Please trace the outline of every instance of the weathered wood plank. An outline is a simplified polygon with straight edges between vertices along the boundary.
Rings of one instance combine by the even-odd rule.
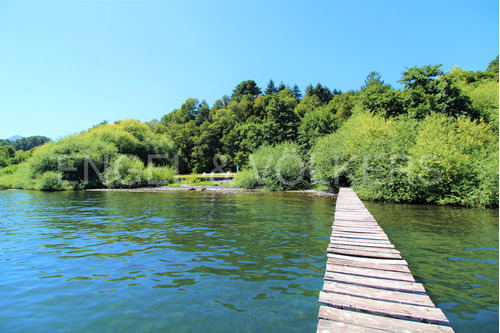
[[[327,252],[327,253],[340,254],[354,256],[371,258],[392,259],[402,259],[402,258],[401,254],[397,253],[381,252],[367,251],[363,250],[352,250],[333,247],[328,247]]]
[[[329,248],[343,249],[348,250],[362,251],[371,252],[378,252],[385,253],[400,254],[400,252],[394,248],[389,248],[379,247],[367,245],[360,245],[356,243],[350,244],[340,244],[330,243]]]
[[[318,325],[317,329],[317,333],[327,333],[331,332],[340,333],[373,333],[382,332],[378,329],[369,328],[362,326],[356,325],[339,322],[332,321],[320,319]]]
[[[451,333],[454,331],[449,327],[412,321],[397,319],[352,311],[338,309],[336,308],[321,306],[319,312],[319,316],[320,320],[332,321],[343,322],[341,323],[356,325],[378,330],[380,332],[396,332],[441,333]],[[327,328],[326,323],[324,323],[325,330]],[[337,332],[335,331],[327,331],[330,332]]]
[[[327,265],[331,264],[334,265],[340,265],[347,266],[365,268],[370,268],[379,270],[384,271],[389,271],[400,272],[411,273],[407,266],[403,265],[384,264],[380,264],[362,261],[351,260],[328,258]]]
[[[324,278],[326,280],[351,284],[375,288],[412,293],[425,293],[425,290],[422,284],[414,282],[398,281],[385,279],[366,277],[347,274],[338,273],[326,271]]]
[[[381,234],[386,235],[384,231],[380,228],[374,228],[366,229],[355,227],[336,226],[334,225],[332,229],[335,231],[345,232],[354,233],[373,234]]]
[[[408,263],[403,259],[397,260],[399,259],[385,259],[375,258],[359,257],[355,257],[343,255],[339,254],[327,253],[327,257],[329,258],[340,259],[348,259],[354,261],[358,261],[371,263],[376,264],[398,265],[403,265],[408,266]]]
[[[362,247],[367,246],[365,247],[384,248],[390,248],[394,249],[395,248],[393,244],[387,243],[370,243],[348,240],[343,240],[345,239],[340,240],[336,239],[332,239],[330,243],[332,246],[333,244],[342,245],[358,246]]]
[[[368,298],[378,300],[422,306],[435,307],[430,297],[424,294],[418,294],[386,290],[369,287],[360,286],[330,281],[324,281],[323,291],[326,292],[335,293]]]
[[[445,325],[449,325],[449,321],[439,308],[431,307],[426,307],[375,300],[353,296],[320,292],[320,302],[337,308],[361,311],[384,316],[403,319],[425,322],[433,324]]]
[[[375,219],[372,218],[368,219],[358,219],[348,218],[344,218],[337,216],[336,218],[334,215],[334,223],[358,223],[370,225],[374,225],[377,223]]]
[[[366,268],[347,266],[343,265],[329,264],[327,262],[326,271],[346,274],[385,279],[405,281],[412,282],[416,282],[411,273],[397,272],[386,271],[370,268]]]
[[[331,235],[342,237],[350,238],[365,239],[384,240],[388,240],[388,237],[384,234],[377,234],[365,235],[357,233],[350,233],[346,232],[334,231]]]
[[[331,236],[331,241],[346,241],[355,242],[361,244],[381,244],[386,245],[390,244],[392,245],[390,241],[387,239],[362,239],[349,237],[345,237],[336,235],[332,235],[334,236]]]
[[[359,227],[357,228],[380,228],[380,226],[376,222],[356,221],[335,221],[332,226],[332,228],[336,226]]]

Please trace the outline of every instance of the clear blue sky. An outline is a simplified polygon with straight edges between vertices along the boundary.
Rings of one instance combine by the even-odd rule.
[[[399,88],[398,81],[406,67],[441,64],[446,72],[456,64],[467,70],[484,70],[497,55],[499,47],[499,0],[367,1],[291,1],[0,1],[0,137],[42,135],[57,139],[86,129],[104,120],[111,122],[132,117],[146,122],[177,109],[189,97],[204,99],[211,105],[225,94],[229,95],[239,82],[253,78],[264,89],[270,79],[290,85],[296,84],[303,90],[309,84],[321,83],[331,89],[358,90],[369,72],[378,71],[387,83]]]

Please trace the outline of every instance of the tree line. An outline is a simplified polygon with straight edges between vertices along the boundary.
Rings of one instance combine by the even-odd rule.
[[[271,79],[264,90],[252,80],[243,81],[236,86],[230,95],[225,95],[211,106],[206,101],[190,98],[176,110],[144,124],[133,120],[111,124],[103,123],[81,133],[35,149],[31,158],[19,168],[26,177],[11,176],[4,186],[14,186],[12,178],[24,178],[17,186],[28,187],[46,172],[56,171],[54,153],[80,152],[82,156],[109,152],[110,163],[127,160],[122,154],[136,155],[135,165],[147,168],[149,154],[178,155],[175,165],[180,173],[212,172],[220,164],[227,170],[244,169],[236,178],[237,185],[249,188],[287,189],[306,188],[319,183],[329,186],[352,185],[363,197],[383,200],[446,203],[479,206],[498,205],[498,196],[493,192],[498,180],[498,157],[498,117],[498,55],[484,71],[472,72],[456,67],[446,73],[437,65],[407,68],[400,79],[403,89],[396,89],[384,82],[380,73],[370,72],[360,90],[343,92],[320,84],[310,85],[302,92],[297,85],[276,84]],[[413,178],[424,178],[431,168],[440,174],[440,185],[424,186],[407,177],[410,172]],[[431,152],[440,160],[434,164],[419,164],[424,152]],[[390,184],[374,185],[377,176],[393,179]],[[83,175],[64,173],[61,180],[83,179]],[[158,161],[156,167],[173,167],[174,161]],[[384,155],[367,161],[355,161],[373,155]],[[458,200],[465,190],[471,200]],[[83,187],[98,186],[98,181],[89,181]],[[392,166],[391,175],[378,170]],[[92,175],[102,181],[98,171]],[[454,151],[458,151],[456,156],[445,155]],[[107,186],[118,186],[112,182],[107,181]],[[136,179],[135,186],[145,183]],[[284,159],[291,154],[297,159]],[[407,166],[410,159],[414,166]],[[478,171],[467,173],[466,169]],[[53,161],[45,164],[44,159]],[[403,195],[410,192],[416,195]]]

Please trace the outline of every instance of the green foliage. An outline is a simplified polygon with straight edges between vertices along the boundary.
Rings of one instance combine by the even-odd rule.
[[[172,164],[173,156],[175,149],[173,142],[164,135],[154,134],[147,125],[135,120],[126,120],[110,125],[104,123],[78,135],[72,135],[62,139],[58,142],[50,142],[34,149],[30,158],[18,168],[10,180],[12,187],[39,189],[61,189],[56,186],[54,171],[62,176],[63,188],[70,186],[74,188],[90,188],[103,187],[104,178],[103,174],[109,161],[115,160],[124,154],[133,154],[140,160],[144,168],[145,163],[153,163],[159,166]],[[24,160],[28,153],[16,152],[14,159]],[[166,177],[165,171],[154,171],[158,178]],[[115,178],[111,178],[109,184],[119,184],[116,180],[118,173]],[[164,154],[170,156],[170,160],[162,158]]]
[[[302,146],[304,151],[308,151],[314,144],[316,140],[320,137],[333,132],[337,127],[335,120],[334,114],[326,107],[321,107],[305,114],[301,121],[300,125],[298,129],[298,141]]]
[[[128,156],[120,154],[115,157],[111,162],[104,175],[105,179],[105,186],[112,188],[124,188],[137,187],[142,185],[143,176],[145,167],[142,161],[137,156]]]
[[[495,78],[484,72],[469,72],[455,66],[447,76],[453,77],[456,86],[468,96],[472,102],[472,107],[486,122],[490,124],[495,131],[498,132],[499,118],[499,91],[498,74]]]
[[[304,117],[304,115],[322,106],[323,106],[323,104],[320,100],[318,96],[314,95],[306,95],[300,102],[295,109],[295,111],[299,117]]]
[[[245,165],[234,181],[244,188],[293,189],[309,187],[310,169],[318,186],[353,185],[362,197],[381,200],[448,203],[476,206],[493,206],[498,204],[498,150],[498,56],[484,72],[467,72],[457,67],[445,75],[439,65],[408,68],[402,76],[403,89],[394,89],[383,81],[377,72],[370,73],[360,91],[343,93],[318,84],[306,88],[304,98],[296,85],[291,89],[282,82],[277,86],[271,79],[264,94],[253,80],[244,81],[237,85],[230,97],[224,96],[210,107],[205,101],[189,98],[176,110],[148,123],[131,120],[120,121],[110,124],[103,122],[79,134],[45,144],[27,152],[9,146],[10,142],[0,141],[0,188],[54,188],[58,186],[78,188],[123,187],[171,183],[174,179],[173,163],[181,173],[211,172],[217,168],[233,170]],[[421,181],[437,173],[443,178],[439,183],[423,186]],[[195,176],[189,183],[200,182]],[[432,154],[434,160],[424,154]],[[34,139],[25,141],[42,142]]]
[[[306,96],[312,96],[314,95],[318,97],[322,104],[328,104],[335,94],[329,90],[326,86],[324,87],[320,84],[319,83],[313,88],[310,84],[306,89]]]
[[[297,131],[299,124],[299,119],[294,110],[296,106],[296,101],[293,97],[288,89],[285,89],[273,97],[269,105],[266,109],[267,113],[267,121],[264,130],[264,137],[267,143],[278,143],[286,141],[294,141],[297,137]]]
[[[453,117],[466,116],[476,119],[479,118],[479,114],[471,106],[470,100],[454,83],[454,79],[448,76],[443,76],[443,72],[439,69],[441,65],[433,66],[428,65],[421,68],[415,67],[411,68],[404,72],[401,81],[405,86],[401,96],[404,108],[404,113],[414,118],[421,119],[434,112],[442,113]]]
[[[4,146],[0,146],[0,167],[5,167],[9,165],[12,159],[15,155],[15,151],[12,146],[8,145]]]
[[[142,174],[142,180],[143,184],[150,186],[157,186],[161,185],[162,186],[167,185],[175,181],[175,168],[167,166],[159,167],[150,165],[143,169]]]
[[[49,171],[42,174],[35,179],[35,184],[34,189],[44,191],[55,191],[66,190],[71,188],[67,182],[62,179],[62,174],[56,171]]]
[[[20,150],[24,151],[28,151],[35,147],[40,146],[48,142],[52,141],[50,138],[42,136],[32,136],[30,137],[24,137],[14,141],[11,141],[7,139],[5,140],[0,140],[0,146],[4,146],[9,145],[13,147],[16,151]]]
[[[393,116],[398,116],[404,112],[401,97],[401,92],[393,89],[390,85],[385,84],[379,73],[373,72],[366,77],[365,84],[362,88],[360,94],[360,100],[362,105],[365,109],[381,115],[387,118]]]
[[[267,95],[271,95],[276,93],[278,92],[278,88],[275,85],[273,80],[271,79],[268,84],[266,88],[265,94]]]
[[[253,188],[262,188],[270,190],[284,190],[301,189],[309,187],[309,170],[302,156],[299,155],[299,147],[296,143],[288,142],[284,142],[274,146],[266,145],[262,146],[251,155],[250,154],[249,163],[242,171],[235,176],[234,182],[237,186],[248,189]]]
[[[417,197],[424,198],[428,202],[435,202],[441,204],[455,204],[467,206],[498,206],[498,136],[492,132],[488,125],[463,118],[455,120],[439,115],[434,115],[425,119],[420,125],[420,130],[417,136],[415,145],[408,151],[415,161],[421,161],[425,163],[413,163],[412,173],[416,175],[423,184],[417,187]]]
[[[497,55],[496,59],[492,60],[487,68],[486,73],[490,74],[498,83],[499,81],[499,56]]]
[[[245,95],[250,95],[254,97],[262,93],[260,89],[254,80],[248,80],[242,82],[237,85],[232,94],[231,99],[239,102]]]
[[[312,153],[312,158],[314,162],[313,177],[316,182],[334,186],[351,185],[364,199],[413,202],[426,202],[442,204],[455,204],[471,206],[498,206],[498,138],[487,124],[472,121],[466,118],[455,119],[441,114],[431,114],[420,122],[411,118],[385,119],[380,116],[368,113],[362,113],[351,117],[339,131],[319,140]]]

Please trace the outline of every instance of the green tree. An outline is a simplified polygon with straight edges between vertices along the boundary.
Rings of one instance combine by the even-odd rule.
[[[390,85],[384,83],[379,73],[375,72],[371,72],[367,77],[364,84],[361,88],[359,95],[359,98],[363,107],[368,110],[379,114],[386,117],[396,116],[403,113],[403,107],[399,91],[394,90]]]
[[[306,89],[306,96],[316,95],[320,100],[323,104],[327,104],[333,97],[333,93],[325,86],[325,87],[318,83],[314,88],[310,84]]]
[[[497,55],[496,59],[492,60],[488,66],[486,72],[486,73],[490,74],[493,78],[495,78],[498,83],[499,79],[499,56]]]
[[[9,145],[5,145],[7,146],[0,146],[0,167],[5,167],[11,164],[12,160],[13,159],[15,155],[15,151],[13,147]]]
[[[472,109],[470,100],[459,88],[454,85],[453,79],[448,76],[443,76],[443,72],[440,69],[441,65],[432,66],[428,65],[421,68],[413,67],[404,72],[400,82],[404,84],[405,88],[402,93],[403,104],[405,112],[414,118],[421,119],[433,112],[441,113],[455,117],[465,115],[477,120],[479,115],[476,111]]]
[[[273,80],[271,79],[270,79],[265,92],[266,95],[272,95],[278,92],[278,90],[275,85]]]
[[[264,138],[267,143],[279,143],[285,141],[294,141],[297,137],[297,130],[300,124],[300,119],[294,111],[297,104],[296,100],[293,96],[288,88],[287,88],[274,95],[266,109],[267,116],[264,128]]]
[[[261,94],[262,93],[260,89],[254,80],[248,80],[240,83],[235,87],[231,96],[231,99],[236,101],[238,102],[246,95],[250,95],[254,97]]]
[[[302,94],[300,89],[296,84],[292,87],[291,91],[292,95],[298,100],[301,100],[302,98]]]

